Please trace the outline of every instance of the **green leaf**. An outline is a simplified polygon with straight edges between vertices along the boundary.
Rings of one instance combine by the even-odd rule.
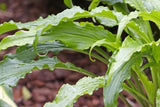
[[[159,41],[146,44],[142,44],[134,40],[129,37],[127,37],[124,41],[118,52],[113,54],[113,56],[111,57],[108,69],[106,76],[107,80],[108,80],[107,84],[104,89],[104,96],[105,102],[104,102],[106,107],[116,107],[117,103],[117,98],[119,93],[122,89],[122,82],[126,79],[130,77],[130,70],[133,65],[135,65],[140,66],[142,62],[141,56],[142,58],[142,53],[144,53],[149,52],[151,56],[152,55],[155,54],[154,51],[150,51],[150,49],[154,47],[155,45],[152,44],[160,45],[159,44],[160,41]],[[149,89],[147,90],[151,98],[149,99],[153,100],[153,97],[149,91],[151,89]],[[143,78],[145,81],[146,82],[146,80],[143,76]],[[149,84],[152,86],[150,82]],[[153,87],[152,87],[153,89],[155,88]],[[154,94],[154,93],[155,92],[151,93]],[[144,84],[147,85],[146,83]],[[152,100],[151,102],[153,102]],[[157,56],[157,53],[156,54]]]
[[[29,29],[31,30],[36,29],[40,27],[40,28],[44,27],[44,28],[49,25],[58,25],[60,21],[64,20],[68,18],[73,18],[76,13],[83,13],[84,11],[84,10],[77,6],[72,7],[74,8],[64,10],[64,11],[56,15],[50,15],[46,18],[43,19],[41,16],[38,20],[30,22],[25,23],[15,22],[11,21],[7,23],[6,22],[0,25],[0,34],[4,33],[11,30],[20,29],[24,28]]]
[[[151,51],[154,58],[157,63],[159,63],[160,59],[160,55],[159,52],[160,48],[160,44],[158,44],[154,42],[152,44],[152,51]],[[160,42],[159,40],[158,42]]]
[[[157,90],[156,103],[156,107],[159,107],[160,105],[160,89]]]
[[[12,93],[12,89],[10,87],[6,86],[0,86],[0,106],[3,107],[17,107],[17,105],[13,102]]]
[[[1,41],[0,44],[0,50],[5,49],[12,46],[21,46],[27,44],[32,44],[35,38],[36,31],[34,30],[30,30],[32,31],[19,31],[13,35],[9,36],[8,36]]]
[[[147,12],[149,12],[153,10],[156,10],[160,11],[160,4],[159,6],[160,2],[159,0],[125,0],[126,4],[127,3],[138,10],[139,10],[143,12],[149,11]]]
[[[149,22],[142,19],[143,18],[139,18],[137,19],[133,19],[134,22],[139,26],[139,30],[145,34],[149,41],[150,42],[154,41],[153,35],[152,32],[151,27]]]
[[[151,12],[152,10],[156,10],[160,11],[160,4],[159,6],[160,2],[159,0],[143,0],[143,3],[148,12]]]
[[[128,15],[126,15],[122,18],[120,22],[119,22],[117,35],[117,39],[116,39],[118,43],[121,39],[121,35],[123,31],[126,26],[130,21],[131,20],[138,17],[139,13],[137,11],[133,11],[135,12],[132,12]]]
[[[54,26],[49,29],[42,34],[43,35],[39,37],[39,42],[51,41],[55,40],[59,40],[63,42],[67,47],[71,47],[72,48],[81,50],[84,49],[88,49],[91,45],[97,41],[105,38],[107,42],[114,42],[115,40],[115,35],[110,32],[106,30],[101,26],[95,26],[91,23],[87,22],[85,24],[85,22],[78,24],[80,23],[67,22],[63,22],[58,25],[59,26]]]
[[[69,39],[69,37],[73,36],[74,31],[73,31],[71,27],[76,27],[77,28],[72,28],[76,30],[76,31],[80,31],[81,33],[85,32],[85,34],[84,36],[88,36],[94,38],[89,34],[93,34],[95,38],[96,38],[95,40],[83,41],[85,42],[84,47],[82,44],[84,43],[82,42],[81,47],[77,47],[81,49],[82,48],[86,49],[90,46],[95,42],[98,40],[103,40],[101,39],[107,38],[107,42],[109,37],[110,40],[108,41],[111,42],[115,41],[115,36],[102,28],[103,27],[98,27],[87,23],[83,25],[81,24],[68,24],[72,22],[63,22],[64,21],[75,20],[80,18],[89,17],[96,17],[98,21],[107,26],[116,26],[119,20],[119,16],[121,17],[120,13],[113,12],[109,10],[108,9],[108,8],[99,7],[90,12],[85,11],[78,7],[73,7],[72,9],[68,9],[60,13],[55,16],[50,16],[45,19],[43,19],[41,18],[36,21],[25,23],[24,24],[20,23],[13,23],[13,25],[19,28],[27,28],[31,30],[27,31],[19,31],[13,35],[11,35],[3,39],[0,43],[0,50],[5,49],[12,46],[22,46],[26,44],[33,44],[34,39],[35,41],[35,36],[37,33],[37,32],[41,30],[42,32],[47,31],[48,31],[48,29],[54,28],[55,31],[57,27],[59,30],[57,31],[63,32],[60,34],[62,35],[62,33],[66,33],[67,35],[71,34],[70,35],[65,37]],[[57,39],[53,39],[54,35],[51,40],[60,40],[61,38],[56,34],[57,38],[56,36]],[[62,31],[63,30],[58,27],[62,26],[62,22],[65,26],[61,28],[63,28],[67,30]],[[2,30],[2,32],[6,30],[7,26],[5,27],[2,23],[1,27],[3,28],[3,26],[5,30]],[[83,38],[78,38],[81,40],[85,38],[87,37],[81,37]],[[77,39],[73,40],[75,41],[69,41],[75,43]],[[70,33],[65,31],[70,29]],[[46,37],[41,38],[45,40]],[[76,35],[78,36],[79,34],[77,33]],[[80,36],[83,36],[82,33]],[[61,41],[64,41],[64,37],[63,40]],[[75,9],[76,11],[76,12],[74,11]],[[70,27],[66,27],[69,26],[71,26]],[[46,41],[41,41],[44,42]]]
[[[138,10],[142,11],[146,11],[146,9],[143,3],[143,0],[125,0],[125,3],[127,3]]]
[[[113,5],[114,10],[118,12],[121,12],[125,15],[129,14],[130,11],[129,10],[127,6],[127,4],[123,3],[115,3],[117,4]]]
[[[43,106],[46,107],[72,107],[74,102],[81,96],[85,94],[87,94],[91,95],[93,92],[93,91],[98,89],[99,88],[103,87],[105,83],[104,78],[105,77],[99,77],[93,78],[89,77],[85,77],[83,78],[76,83],[76,85],[71,85],[67,84],[62,86],[59,91],[54,101],[50,103],[47,103]]]
[[[7,55],[6,57],[13,58],[11,59],[16,58],[17,58],[17,59],[22,61],[25,62],[29,62],[34,59],[37,55],[35,51],[34,52],[34,47],[32,45],[28,44],[17,48],[16,50],[16,54]],[[70,50],[72,49],[68,48],[63,44],[57,41],[53,41],[55,42],[47,42],[42,44],[38,44],[36,48],[37,48],[38,53],[43,54],[48,53],[48,51],[50,51],[54,53],[57,53],[63,50]]]
[[[14,59],[6,58],[1,62],[0,63],[0,70],[1,68],[0,74],[1,72],[0,79],[0,85],[5,84],[11,86],[15,86],[17,82],[20,78],[24,78],[24,77],[27,73],[31,73],[33,71],[31,70],[38,69],[49,68],[51,70],[56,69],[54,68],[65,69],[72,70],[89,75],[95,77],[93,76],[97,76],[96,75],[92,73],[78,67],[75,67],[73,64],[69,63],[64,63],[60,61],[55,57],[52,58],[44,57],[36,61],[32,61],[28,63],[26,62],[24,62],[15,58]]]
[[[160,59],[160,54],[159,53],[160,47],[160,43],[159,45],[160,41],[159,39],[157,42],[154,41],[143,48],[142,47],[142,52],[146,55],[151,55],[153,59],[155,62],[154,61],[154,65],[155,67],[158,63],[159,64]],[[159,66],[158,64],[158,68]],[[156,63],[157,63],[157,64],[156,65]]]
[[[44,32],[42,36],[40,36],[39,41],[42,42],[48,42],[55,40],[59,40],[65,43],[66,46],[78,49],[88,49],[92,44],[98,40],[100,40],[106,38],[106,40],[111,42],[115,41],[115,35],[114,35],[110,32],[106,30],[104,30],[104,28],[100,26],[94,26],[93,24],[89,23],[81,23],[81,24],[70,22],[61,22],[59,25],[51,27],[51,28]],[[15,34],[16,35],[10,36],[9,36],[3,39],[0,44],[0,50],[5,49],[12,46],[21,46],[27,44],[32,44],[35,38],[36,33],[35,29],[33,32],[33,30],[31,31],[20,31]]]
[[[6,3],[2,2],[0,4],[0,10],[5,11],[6,11],[7,7]]]
[[[137,42],[133,40],[129,37],[127,37],[123,43],[121,48],[120,48],[118,53],[113,53],[115,54],[111,57],[109,67],[107,72],[106,77],[108,80],[107,84],[104,89],[104,102],[106,107],[116,107],[117,105],[117,98],[119,93],[122,89],[122,82],[126,79],[130,77],[130,70],[133,64],[141,63],[140,55],[138,54],[133,55],[133,54],[141,49],[143,45],[142,45]],[[140,60],[137,60],[138,59]]]
[[[115,12],[113,12],[106,7],[99,7],[94,9],[91,11],[91,15],[92,13],[98,21],[99,22],[104,25],[107,26],[112,27],[116,25],[118,25],[118,21],[117,16],[113,13]]]
[[[156,93],[156,88],[152,81],[149,80],[147,76],[136,67],[134,67],[134,69],[136,72],[140,80],[141,81],[144,88],[147,94],[149,100],[152,105],[154,106],[155,97]]]
[[[74,7],[73,6],[72,0],[64,0],[65,5],[70,8]]]
[[[143,12],[139,14],[139,15],[143,17],[144,20],[147,20],[152,21],[157,24],[157,25],[159,28],[160,30],[160,12],[158,11],[151,11],[150,13],[147,12]]]
[[[108,16],[106,12],[104,16],[103,14],[105,13],[101,11],[103,10],[106,11],[106,8],[107,7],[98,7],[96,8],[97,12],[91,12],[85,11],[79,7],[77,6],[75,6],[70,9],[67,9],[60,13],[56,15],[50,15],[46,18],[42,19],[44,18],[41,17],[37,20],[31,22],[23,23],[17,22],[19,23],[11,21],[7,23],[8,22],[6,22],[2,24],[0,24],[0,34],[7,32],[11,30],[20,29],[25,28],[30,30],[37,29],[35,30],[39,29],[44,28],[49,25],[55,26],[59,24],[60,22],[66,20],[64,21],[69,20],[74,20],[82,18],[94,17],[97,15],[93,13],[99,13],[98,16],[101,17],[99,16],[101,12],[101,14],[104,18],[106,17],[113,19],[112,18],[109,14],[109,17]],[[107,9],[109,12],[110,10]],[[115,17],[114,15],[113,20]]]
[[[99,5],[100,1],[101,0],[92,0],[92,1],[88,9],[89,10],[91,10],[95,8]]]
[[[15,25],[13,21],[9,21],[11,22],[4,22],[4,23],[0,25],[0,34],[2,34],[9,31],[14,30],[19,28],[17,27],[16,24]]]
[[[123,0],[102,0],[100,1],[104,4],[113,5],[117,3],[123,3]]]
[[[135,23],[136,22],[130,21],[132,22],[128,23],[126,29],[125,29],[129,35],[130,35],[135,39],[137,40],[135,41],[139,41],[141,43],[148,43],[152,41],[148,38],[150,37],[146,37],[148,36],[140,29],[140,25]]]

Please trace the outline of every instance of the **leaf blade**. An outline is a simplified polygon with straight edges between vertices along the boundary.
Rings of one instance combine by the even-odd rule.
[[[54,101],[50,103],[47,103],[43,106],[46,107],[52,107],[50,106],[59,107],[72,107],[74,102],[79,98],[77,97],[83,96],[81,95],[87,94],[91,95],[93,92],[95,90],[104,86],[105,82],[104,81],[104,77],[99,77],[93,78],[89,77],[85,77],[83,78],[76,83],[77,84],[72,86],[67,84],[62,86],[59,91]]]

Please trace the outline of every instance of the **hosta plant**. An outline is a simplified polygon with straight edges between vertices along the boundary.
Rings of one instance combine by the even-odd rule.
[[[119,95],[128,107],[131,107],[130,103],[120,92],[124,90],[134,97],[139,104],[143,107],[160,107],[160,42],[159,38],[160,34],[159,32],[160,24],[160,0],[93,0],[87,11],[73,4],[70,0],[64,0],[66,5],[70,8],[56,15],[51,15],[46,18],[40,18],[35,21],[24,23],[16,22],[12,21],[6,22],[0,25],[0,34],[13,30],[19,29],[15,34],[5,37],[0,43],[0,50],[4,50],[13,46],[18,46],[15,53],[6,55],[0,63],[0,93],[0,101],[1,107],[5,106],[10,107],[16,107],[16,104],[12,100],[12,93],[10,88],[16,85],[18,80],[24,77],[27,73],[31,73],[35,69],[41,69],[46,68],[51,70],[56,69],[66,69],[85,74],[86,76],[78,81],[75,85],[66,84],[61,87],[54,101],[45,103],[44,107],[72,107],[79,97],[85,94],[91,95],[93,91],[103,87],[104,103],[105,107],[117,107],[117,99]],[[54,52],[59,52],[63,50],[70,50],[88,54],[91,61],[98,60],[106,64],[108,68],[104,76],[99,76],[81,68],[75,66],[69,62],[65,63],[61,62],[57,57],[48,58],[47,54],[49,51]],[[77,19],[92,19],[92,21],[81,21]],[[146,72],[150,72],[151,78],[148,78]],[[117,28],[117,30],[113,32],[112,28]],[[34,60],[36,56],[39,56],[37,60]],[[100,7],[100,3],[104,5]],[[108,55],[108,53],[112,53],[112,55]]]

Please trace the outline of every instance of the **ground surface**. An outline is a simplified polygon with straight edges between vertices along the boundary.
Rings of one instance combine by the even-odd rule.
[[[36,70],[32,72],[34,73],[28,74],[27,74],[25,78],[19,81],[17,86],[13,88],[14,100],[17,104],[20,107],[42,107],[45,102],[52,101],[55,97],[59,89],[64,83],[75,84],[78,80],[84,76],[84,75],[71,71],[57,69],[53,71],[50,71],[46,69],[38,71]],[[36,19],[40,16],[45,17],[49,14],[53,13],[55,14],[59,12],[60,12],[66,8],[64,5],[62,0],[0,0],[0,3],[4,2],[5,4],[6,2],[7,9],[4,11],[0,11],[0,23],[11,20],[24,22],[31,21]],[[69,51],[64,51],[62,52],[61,52],[57,55],[60,60],[64,62],[68,61],[73,63],[77,66],[78,66],[95,73],[98,75],[104,75],[107,69],[107,66],[102,63],[98,61],[94,62],[94,63],[89,60],[88,56],[85,55],[80,53]],[[95,91],[93,95],[92,96],[86,95],[83,96],[78,99],[77,103],[74,104],[74,107],[104,107],[102,94],[103,90],[99,89],[99,90]],[[22,90],[23,85],[24,86],[28,89],[31,94],[31,98],[27,100],[24,100]],[[15,47],[14,47],[0,53],[1,57],[0,58],[1,60],[3,55],[9,52],[15,52]],[[121,107],[125,107],[123,103],[119,99],[119,103],[118,106]],[[128,98],[131,97],[126,94],[127,99],[131,99],[133,98]],[[7,35],[7,34],[0,36],[1,40],[2,38],[3,37]],[[48,55],[53,56],[52,52]],[[136,107],[135,103],[133,105]]]

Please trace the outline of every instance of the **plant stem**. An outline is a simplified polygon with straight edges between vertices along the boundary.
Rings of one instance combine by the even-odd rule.
[[[150,103],[149,102],[149,101],[145,96],[133,89],[128,87],[126,84],[123,84],[123,89],[129,93],[134,96],[134,97],[139,103],[140,104],[142,105],[140,106],[147,107],[148,107]],[[144,101],[145,101],[145,102],[144,103]],[[147,103],[146,104],[146,102],[147,102]]]
[[[131,74],[132,72],[132,76],[136,85],[137,85],[137,87],[141,94],[142,93],[144,95],[145,95],[141,85],[138,80],[136,75],[134,71],[132,70]]]
[[[154,41],[153,34],[152,35],[151,25],[150,27],[149,21],[145,21],[147,29],[148,36],[151,41]]]
[[[102,57],[94,53],[91,53],[91,57],[92,56],[99,60],[107,65],[108,65],[108,61],[106,60]],[[78,52],[80,52],[88,55],[90,53],[87,51],[75,50]]]
[[[157,73],[155,72],[158,72],[157,68],[153,66],[151,68],[151,73],[154,85],[155,85],[157,91],[158,87],[158,82]]]
[[[119,96],[123,102],[128,106],[126,107],[132,107],[128,102],[124,96],[120,93]]]
[[[136,88],[132,82],[130,81],[132,80],[127,79],[127,83],[129,84],[131,88],[136,90]]]
[[[101,55],[106,59],[108,60],[110,57],[106,52],[99,47],[95,47],[94,49]]]

